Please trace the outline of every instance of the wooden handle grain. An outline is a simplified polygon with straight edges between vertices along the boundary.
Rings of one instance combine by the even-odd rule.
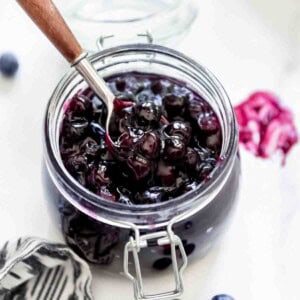
[[[51,0],[17,0],[17,1],[27,13],[36,24],[44,33],[48,38],[62,54],[67,60],[71,63],[82,54],[83,50],[66,23],[54,4]]]

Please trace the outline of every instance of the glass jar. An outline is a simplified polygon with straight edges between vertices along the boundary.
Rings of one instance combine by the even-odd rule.
[[[194,0],[153,0],[149,1],[137,0],[80,0],[74,1],[56,0],[71,28],[85,48],[91,50],[95,50],[95,40],[100,36],[109,36],[113,35],[117,38],[108,40],[110,46],[129,43],[135,40],[136,34],[149,31],[155,37],[156,43],[171,46],[175,45],[182,38],[196,18],[198,11]]]
[[[59,218],[67,243],[80,255],[92,263],[101,264],[108,270],[115,272],[124,272],[134,283],[136,299],[143,299],[141,267],[146,274],[172,265],[176,283],[176,290],[166,295],[179,295],[182,291],[182,272],[187,262],[186,256],[195,259],[204,256],[223,231],[229,220],[236,202],[240,178],[240,162],[237,154],[238,140],[238,130],[233,110],[228,97],[220,83],[208,70],[189,58],[178,52],[162,46],[143,44],[131,44],[108,49],[90,56],[90,60],[103,77],[131,71],[171,76],[187,83],[197,93],[209,102],[220,120],[223,139],[220,159],[209,180],[188,193],[169,201],[157,204],[128,206],[124,204],[112,202],[103,199],[84,188],[67,172],[60,157],[59,144],[60,125],[62,121],[64,103],[80,90],[88,87],[76,70],[71,70],[58,85],[51,98],[47,110],[45,122],[45,160],[48,197],[59,211]],[[135,268],[136,278],[130,274],[129,268],[131,253]],[[155,299],[160,299],[158,295]]]

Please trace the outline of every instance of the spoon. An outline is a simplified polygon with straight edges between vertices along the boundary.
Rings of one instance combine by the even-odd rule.
[[[111,148],[114,144],[109,135],[109,125],[114,107],[114,103],[115,96],[97,72],[96,70],[87,58],[87,53],[82,48],[68,26],[60,13],[52,1],[53,0],[16,0],[30,17],[58,50],[59,50],[64,57],[83,77],[90,87],[96,94],[99,98],[103,100],[107,107],[106,132],[106,140]]]

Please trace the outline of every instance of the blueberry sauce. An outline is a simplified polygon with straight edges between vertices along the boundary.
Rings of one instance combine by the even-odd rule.
[[[283,155],[282,163],[284,164],[287,155],[298,140],[298,135],[293,120],[292,113],[286,108],[281,106],[279,99],[273,94],[266,92],[256,92],[249,96],[247,100],[235,107],[235,111],[240,131],[240,143],[244,145],[246,149],[253,153],[255,155],[262,158],[270,158],[275,152],[280,151]]]
[[[106,108],[103,102],[89,89],[79,92],[65,104],[60,137],[60,152],[65,167],[76,180],[85,187],[103,198],[111,201],[129,204],[149,204],[166,201],[196,188],[202,181],[207,180],[208,176],[215,167],[221,151],[222,138],[219,120],[210,105],[184,83],[174,79],[157,75],[138,73],[123,73],[105,79],[115,95],[114,114],[111,121],[109,135],[117,146],[117,151],[111,151],[105,137]]]

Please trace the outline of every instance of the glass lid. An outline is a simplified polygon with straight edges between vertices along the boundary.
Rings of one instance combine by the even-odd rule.
[[[197,9],[194,0],[100,0],[56,0],[56,3],[62,11],[68,22],[71,28],[85,48],[90,51],[97,50],[95,41],[101,37],[105,37],[105,48],[107,47],[131,43],[145,42],[145,40],[136,36],[150,31],[155,43],[168,46],[172,46],[179,42],[186,33],[197,16]],[[106,38],[114,36],[114,38]]]

